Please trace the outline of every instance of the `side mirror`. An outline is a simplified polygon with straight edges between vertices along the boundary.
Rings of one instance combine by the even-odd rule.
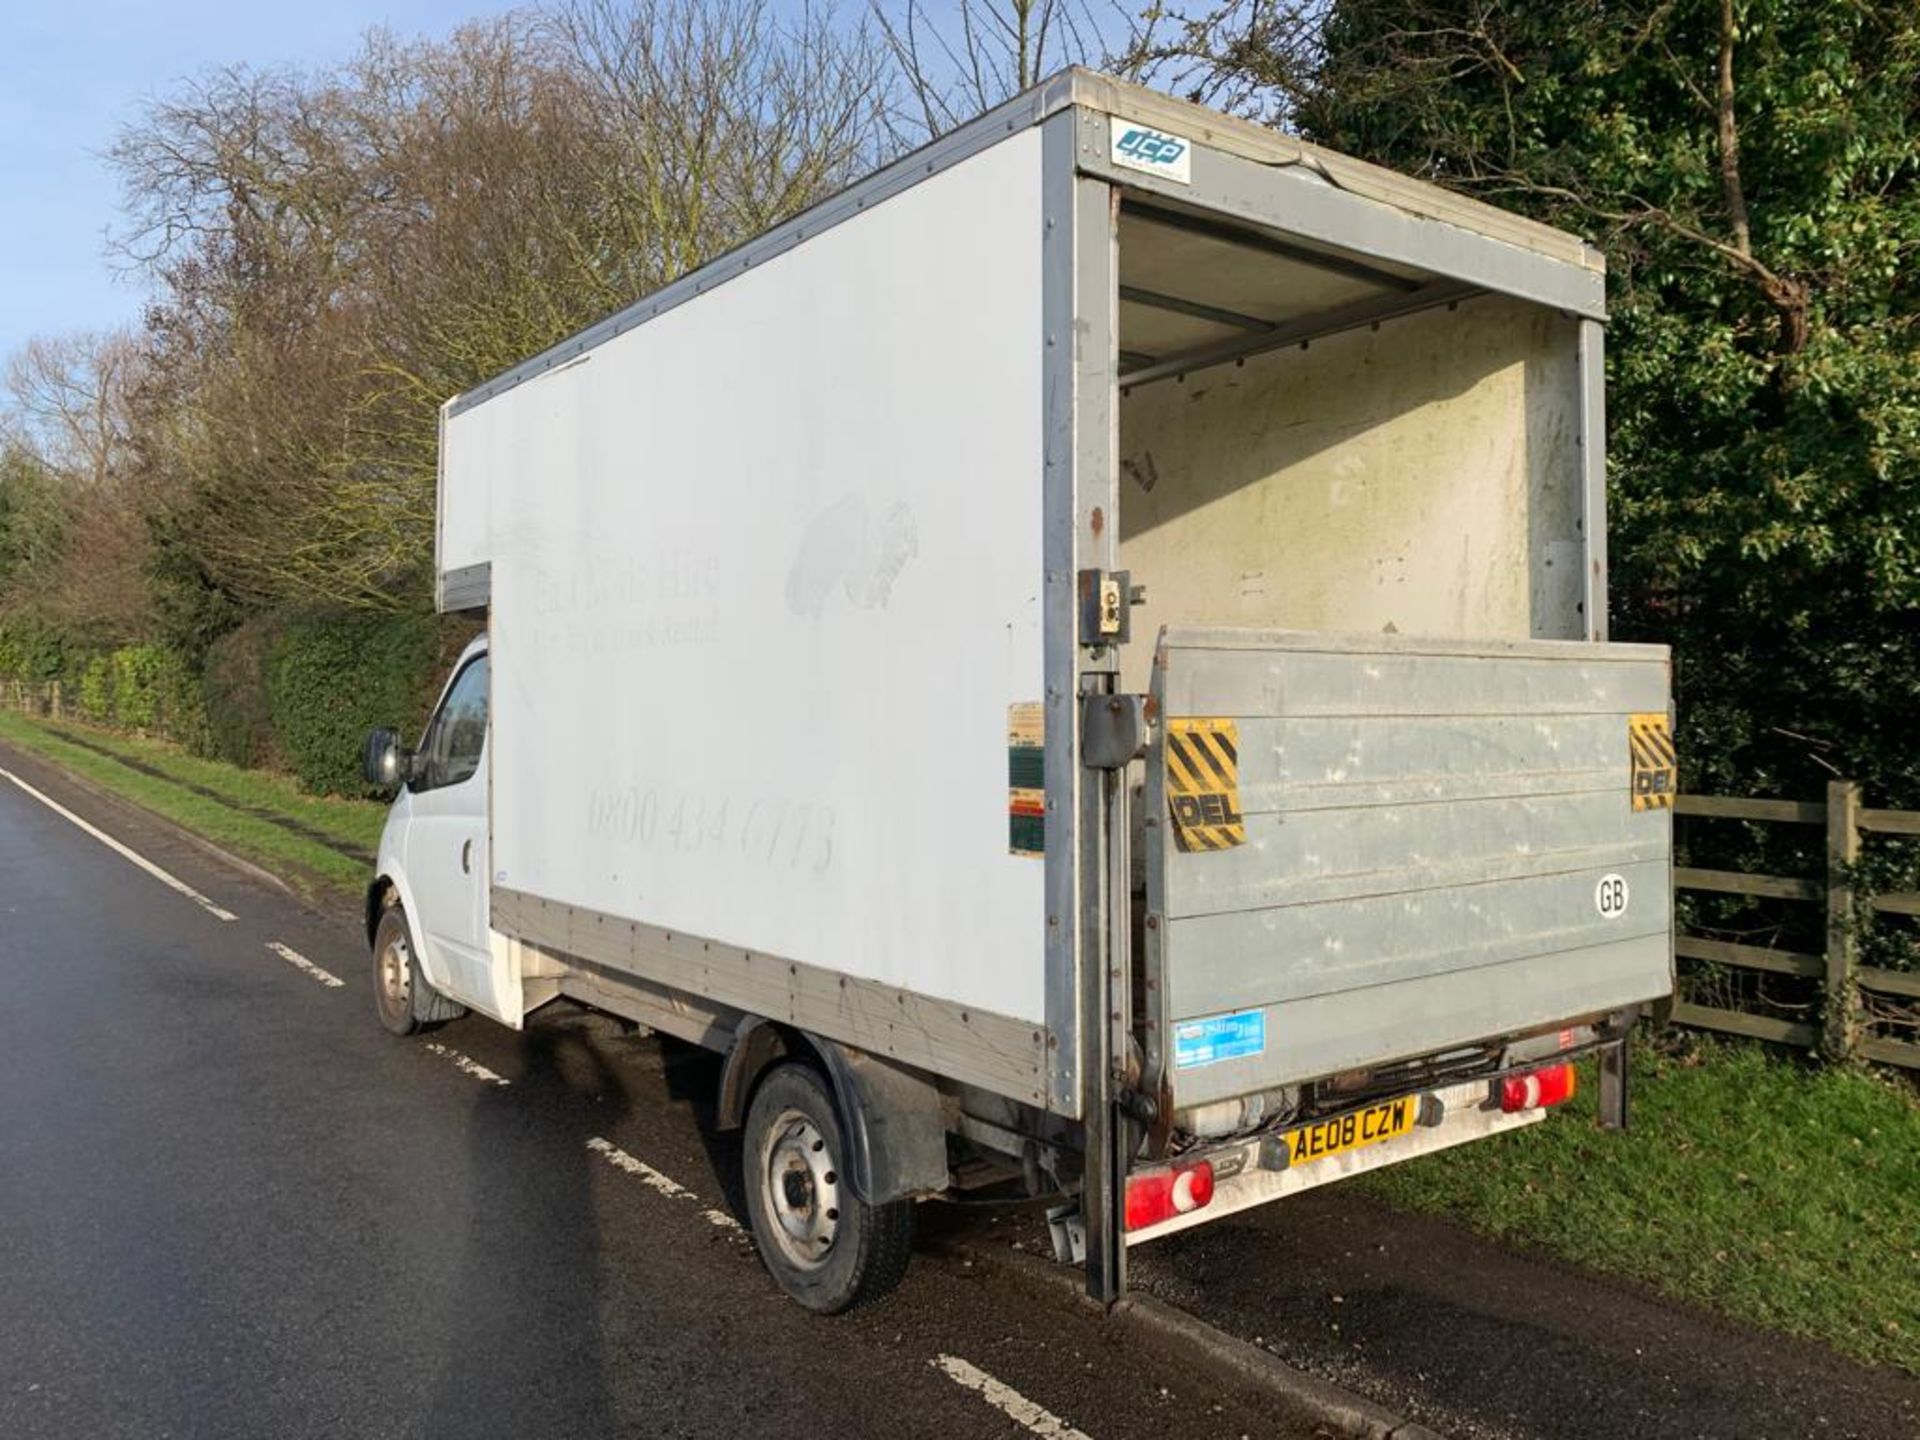
[[[390,728],[377,728],[370,732],[363,746],[361,766],[363,778],[370,787],[389,790],[399,788],[411,775],[413,756],[402,742],[399,732]]]

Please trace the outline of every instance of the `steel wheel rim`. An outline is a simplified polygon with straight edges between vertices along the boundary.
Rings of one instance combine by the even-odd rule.
[[[411,955],[409,943],[404,937],[396,936],[381,950],[378,980],[383,1002],[391,1013],[399,1013],[410,1003]]]
[[[840,1216],[837,1164],[819,1128],[802,1112],[790,1108],[782,1112],[768,1131],[763,1147],[761,1172],[763,1195],[772,1223],[770,1238],[789,1261],[800,1269],[815,1270],[827,1263],[837,1239]]]

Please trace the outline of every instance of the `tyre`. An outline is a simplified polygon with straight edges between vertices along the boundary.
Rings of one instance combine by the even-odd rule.
[[[744,1135],[745,1192],[758,1251],[778,1286],[807,1308],[821,1314],[840,1314],[879,1299],[900,1283],[912,1254],[915,1212],[911,1198],[874,1206],[857,1198],[843,1171],[845,1132],[825,1079],[809,1065],[787,1061],[774,1067],[762,1081],[749,1108]]]
[[[464,1008],[440,995],[423,979],[402,906],[393,903],[383,913],[376,931],[372,952],[374,971],[374,996],[376,1012],[381,1024],[394,1035],[409,1036],[431,1024],[461,1016]]]

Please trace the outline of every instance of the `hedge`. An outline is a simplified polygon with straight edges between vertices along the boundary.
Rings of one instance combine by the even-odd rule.
[[[442,646],[439,619],[431,613],[373,614],[349,613],[302,614],[283,621],[268,650],[265,671],[268,714],[281,761],[309,788],[321,793],[364,794],[358,768],[361,746],[367,731],[382,724],[417,731],[437,676]]]
[[[365,794],[358,772],[360,746],[368,729],[389,724],[416,735],[451,658],[476,629],[469,620],[443,620],[431,613],[306,612],[258,617],[212,643],[197,674],[176,651],[147,643],[103,651],[84,650],[31,616],[0,618],[0,679],[61,683],[71,710],[92,723],[167,737],[194,751],[243,766],[285,768],[315,793]]]
[[[205,713],[198,688],[185,661],[174,651],[148,643],[89,653],[74,649],[56,632],[42,625],[0,621],[0,679],[16,679],[38,686],[59,682],[72,709],[89,722],[171,739],[198,752],[206,748]]]
[[[80,714],[86,719],[105,726],[114,722],[114,710],[112,688],[112,668],[107,654],[97,654],[87,659],[79,674],[77,703]]]
[[[132,730],[162,735],[203,754],[207,747],[206,718],[200,692],[185,661],[174,651],[151,643],[119,647],[107,657],[113,723]]]
[[[246,768],[277,767],[281,759],[274,741],[272,718],[267,689],[267,658],[276,634],[274,621],[269,617],[248,622],[209,645],[199,680],[207,722],[207,752],[215,758]]]

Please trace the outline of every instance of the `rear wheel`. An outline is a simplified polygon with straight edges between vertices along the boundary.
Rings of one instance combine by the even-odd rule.
[[[393,903],[382,913],[373,944],[375,1008],[382,1025],[397,1036],[411,1035],[433,1023],[459,1017],[465,1010],[436,992],[422,976],[403,908]]]
[[[811,1066],[787,1061],[770,1071],[756,1092],[747,1117],[745,1140],[745,1189],[754,1232],[763,1262],[781,1288],[807,1308],[823,1314],[841,1313],[879,1299],[900,1283],[911,1256],[915,1214],[912,1199],[871,1206],[856,1196],[842,1169],[845,1156],[844,1129],[825,1081]]]

